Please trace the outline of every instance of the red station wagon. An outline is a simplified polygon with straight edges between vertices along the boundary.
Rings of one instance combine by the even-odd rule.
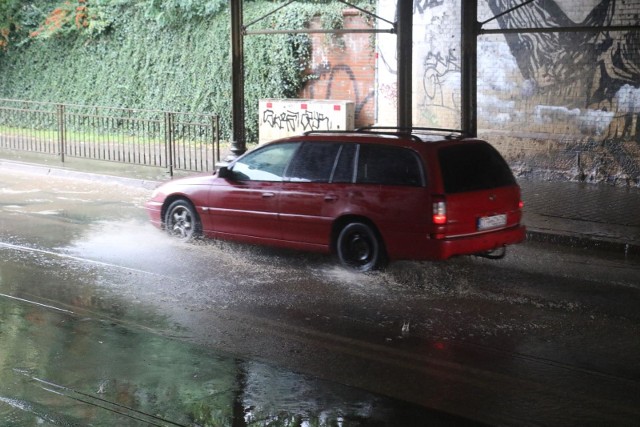
[[[509,167],[499,153],[485,141],[435,133],[425,129],[366,128],[348,132],[310,132],[300,136],[281,139],[258,147],[218,170],[214,175],[180,179],[166,183],[156,189],[146,207],[153,224],[187,241],[199,236],[336,254],[342,264],[364,272],[381,267],[390,259],[441,260],[457,255],[475,254],[496,258],[504,256],[506,245],[519,243],[525,239],[520,190]]]

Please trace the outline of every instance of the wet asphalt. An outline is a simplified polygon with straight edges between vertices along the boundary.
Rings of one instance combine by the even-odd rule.
[[[0,170],[0,313],[0,424],[29,425],[34,421],[48,425],[219,425],[243,422],[247,425],[284,425],[300,418],[310,425],[422,425],[472,425],[480,422],[490,425],[633,425],[639,416],[639,333],[640,262],[635,256],[530,241],[512,249],[500,263],[466,256],[444,263],[394,262],[387,271],[364,275],[343,270],[331,257],[209,241],[187,244],[175,242],[148,224],[141,206],[151,191],[118,183],[103,183]]]

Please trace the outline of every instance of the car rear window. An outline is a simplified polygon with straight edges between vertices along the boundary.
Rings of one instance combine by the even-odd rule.
[[[484,143],[475,143],[471,144],[463,144],[440,148],[438,154],[446,194],[480,190],[513,185],[515,180],[509,166],[498,152],[491,145]]]

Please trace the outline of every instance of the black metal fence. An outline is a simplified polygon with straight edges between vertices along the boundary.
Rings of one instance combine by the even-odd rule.
[[[56,155],[64,162],[65,156],[167,168],[172,177],[174,170],[197,171],[214,171],[216,161],[220,161],[220,142],[219,119],[218,115],[195,114],[145,110],[35,102],[19,100],[0,99],[0,148]]]

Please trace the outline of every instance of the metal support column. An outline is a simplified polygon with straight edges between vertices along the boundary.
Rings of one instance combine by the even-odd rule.
[[[413,123],[412,118],[412,73],[413,31],[413,1],[397,0],[397,7],[397,86],[398,92],[397,126],[402,127],[411,127]]]
[[[468,137],[477,137],[477,40],[480,28],[480,25],[477,20],[477,0],[463,0],[461,3],[462,27],[462,55],[461,66],[462,70],[461,95],[461,122],[462,129]]]
[[[230,4],[231,20],[231,53],[232,85],[232,136],[231,149],[232,155],[237,157],[246,151],[245,130],[244,74],[243,53],[243,13],[242,8],[244,0],[229,0]]]

